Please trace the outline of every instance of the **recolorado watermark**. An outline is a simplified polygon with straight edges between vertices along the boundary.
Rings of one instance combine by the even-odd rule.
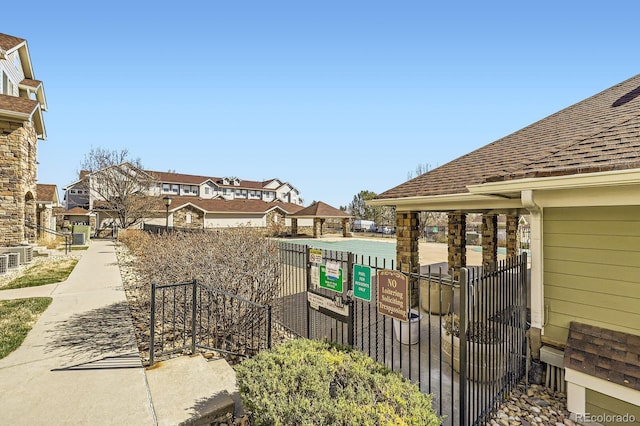
[[[636,417],[633,415],[628,413],[626,414],[606,414],[576,413],[575,417],[575,421],[585,424],[592,423],[598,423],[602,424],[607,423],[632,423],[636,421]]]

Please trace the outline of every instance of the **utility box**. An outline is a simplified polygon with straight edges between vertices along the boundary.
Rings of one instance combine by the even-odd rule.
[[[86,234],[84,233],[73,233],[72,236],[72,244],[75,245],[85,245],[86,243]]]

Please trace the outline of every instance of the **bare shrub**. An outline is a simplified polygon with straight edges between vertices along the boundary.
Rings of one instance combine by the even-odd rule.
[[[277,246],[266,238],[257,230],[247,227],[239,227],[207,232],[189,232],[154,235],[147,235],[146,240],[135,242],[141,245],[133,250],[137,258],[136,269],[148,283],[165,284],[189,281],[195,279],[204,284],[240,296],[253,302],[265,305],[271,303],[278,292],[278,255]]]
[[[120,230],[118,234],[118,241],[124,244],[131,252],[135,256],[145,252],[151,243],[151,238],[149,234],[141,230],[131,229],[127,229],[125,230]]]
[[[156,300],[161,304],[166,296],[171,303],[164,303],[163,314],[172,323],[156,325],[156,329],[165,336],[170,336],[169,343],[189,338],[193,325],[190,310],[194,302],[197,308],[197,338],[200,344],[238,353],[240,349],[252,353],[264,347],[264,342],[269,332],[265,308],[256,305],[271,306],[279,291],[279,258],[277,245],[265,237],[262,232],[247,226],[213,231],[172,233],[168,234],[141,236],[128,230],[120,240],[130,248],[135,256],[134,266],[142,281],[138,287],[144,309],[150,309],[151,282],[160,285],[185,282],[194,280],[208,288],[198,290],[196,301],[187,287],[158,294]],[[228,293],[241,297],[243,301],[223,295]]]

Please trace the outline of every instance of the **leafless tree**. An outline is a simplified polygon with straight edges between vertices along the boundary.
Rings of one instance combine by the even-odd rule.
[[[140,159],[131,159],[127,149],[117,150],[108,150],[101,148],[94,148],[83,158],[81,175],[82,179],[81,185],[90,192],[90,197],[94,200],[93,205],[94,210],[100,210],[118,222],[121,227],[127,228],[138,223],[153,209],[157,199],[148,195],[151,187],[155,181],[151,175],[144,171]]]

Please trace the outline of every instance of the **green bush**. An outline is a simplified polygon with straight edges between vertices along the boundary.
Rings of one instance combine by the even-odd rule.
[[[250,412],[255,425],[437,425],[441,423],[431,407],[431,395],[421,393],[417,386],[404,379],[400,374],[392,371],[360,352],[325,342],[298,339],[278,346],[269,351],[262,352],[252,359],[248,359],[236,366],[237,380],[244,407]]]

